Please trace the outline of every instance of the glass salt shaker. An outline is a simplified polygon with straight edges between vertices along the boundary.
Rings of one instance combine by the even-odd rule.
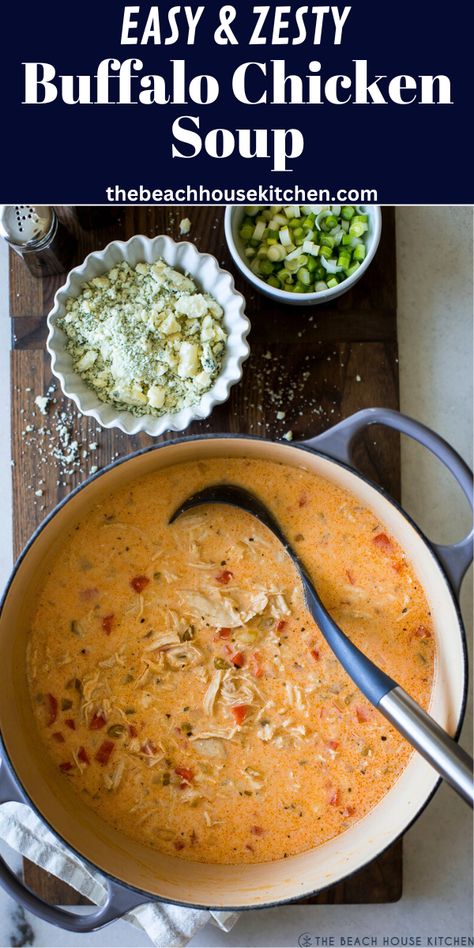
[[[38,277],[64,273],[68,270],[71,263],[76,242],[74,237],[58,217],[54,209],[49,206],[15,205],[0,205],[0,234],[14,251],[21,256],[33,276]]]

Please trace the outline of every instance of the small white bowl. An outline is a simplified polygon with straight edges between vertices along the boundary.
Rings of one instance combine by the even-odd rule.
[[[244,255],[244,249],[239,233],[242,220],[245,215],[245,208],[241,206],[228,206],[225,211],[224,226],[227,245],[235,264],[247,280],[262,293],[276,301],[298,306],[305,306],[326,303],[342,295],[354,285],[366,271],[376,252],[379,243],[381,231],[381,212],[380,207],[373,205],[368,205],[363,207],[368,216],[367,248],[366,257],[356,272],[335,287],[316,293],[293,293],[273,287],[257,276],[252,272]]]
[[[251,324],[244,313],[245,299],[236,289],[232,275],[219,267],[217,260],[212,255],[200,252],[189,242],[176,242],[166,236],[149,237],[138,235],[126,241],[113,241],[102,250],[88,255],[82,265],[71,270],[64,285],[56,292],[53,308],[48,316],[49,330],[47,348],[51,356],[52,371],[60,383],[63,393],[74,401],[82,414],[94,417],[101,426],[107,428],[117,427],[130,436],[142,432],[156,437],[167,430],[182,431],[194,420],[208,418],[215,405],[225,402],[229,396],[231,387],[242,378],[242,365],[250,351],[246,339]],[[125,261],[133,267],[140,262],[154,263],[160,258],[164,259],[167,264],[189,274],[195,281],[199,289],[212,295],[224,309],[223,323],[228,335],[221,371],[210,389],[201,397],[200,401],[177,412],[157,416],[150,414],[137,416],[127,411],[120,411],[111,404],[100,400],[94,390],[90,388],[74,369],[71,356],[66,349],[67,336],[57,325],[58,318],[65,314],[66,299],[78,296],[85,283]]]

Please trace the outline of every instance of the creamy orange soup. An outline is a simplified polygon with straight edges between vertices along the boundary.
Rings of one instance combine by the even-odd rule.
[[[433,679],[434,647],[430,614],[424,593],[402,550],[371,511],[361,506],[357,498],[312,473],[264,460],[216,459],[183,464],[152,474],[104,498],[74,527],[50,568],[37,603],[29,643],[28,670],[31,698],[41,739],[51,759],[89,807],[128,836],[164,852],[203,862],[237,863],[273,860],[318,846],[360,820],[392,786],[407,763],[411,748],[367,702],[340,666],[307,611],[296,571],[275,538],[251,516],[228,507],[201,507],[168,525],[170,514],[191,492],[224,480],[255,490],[273,511],[306,564],[331,615],[359,646],[426,708]]]

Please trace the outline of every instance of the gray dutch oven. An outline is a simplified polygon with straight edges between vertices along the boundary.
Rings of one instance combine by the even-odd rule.
[[[1,748],[0,802],[17,801],[33,807],[59,839],[106,877],[107,901],[89,915],[81,916],[45,903],[18,880],[5,863],[0,861],[0,885],[27,909],[50,922],[76,932],[91,932],[113,921],[140,904],[155,899],[192,907],[238,910],[273,906],[309,895],[340,881],[373,859],[406,830],[422,810],[440,782],[438,776],[416,752],[395,785],[373,810],[341,835],[314,850],[267,864],[239,866],[206,865],[162,855],[128,838],[104,822],[85,805],[45,755],[37,737],[27,689],[25,653],[33,600],[52,553],[58,550],[71,525],[104,493],[157,469],[181,462],[220,456],[258,457],[308,469],[352,492],[384,523],[406,552],[427,595],[433,617],[438,658],[430,712],[451,735],[458,736],[464,713],[467,682],[465,639],[457,599],[462,578],[472,559],[472,532],[461,541],[447,547],[430,543],[398,504],[354,469],[351,449],[356,435],[369,424],[384,424],[421,442],[448,467],[472,505],[472,475],[462,459],[445,441],[421,424],[394,411],[375,408],[361,411],[316,438],[293,445],[228,434],[186,438],[154,446],[116,462],[77,489],[52,512],[32,538],[17,563],[4,596],[0,617],[0,659],[3,679],[0,697]]]

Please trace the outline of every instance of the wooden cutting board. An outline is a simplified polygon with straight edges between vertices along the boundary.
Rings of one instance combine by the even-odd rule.
[[[81,262],[89,251],[103,248],[111,239],[127,239],[135,234],[166,234],[179,240],[179,221],[188,216],[193,224],[189,236],[199,250],[212,252],[235,276],[237,288],[244,294],[252,327],[249,339],[252,354],[245,364],[242,382],[233,388],[229,401],[215,410],[209,420],[192,424],[186,434],[224,431],[255,434],[277,439],[290,429],[295,440],[317,434],[358,409],[377,405],[398,409],[398,377],[396,301],[395,217],[393,208],[384,208],[381,243],[370,269],[355,287],[330,305],[300,308],[276,304],[257,293],[236,271],[226,248],[223,230],[223,208],[202,207],[104,208],[108,226],[83,230],[68,207],[56,209],[78,239],[72,267]],[[34,279],[20,257],[10,253],[10,310],[12,321],[12,425],[13,537],[15,557],[50,509],[96,468],[153,441],[146,434],[131,438],[118,431],[98,431],[95,423],[79,415],[75,407],[55,389],[47,416],[42,416],[35,404],[35,396],[45,394],[52,382],[48,357],[45,352],[46,320],[56,289],[64,282],[65,276]],[[400,840],[373,862],[342,883],[307,901],[312,904],[389,902],[399,900],[402,890],[402,844]],[[400,463],[398,435],[373,427],[357,445],[357,461],[363,472],[400,499]],[[77,893],[26,861],[23,872],[27,883],[47,900],[59,904],[78,903]],[[67,461],[70,443],[75,440],[78,444],[75,461]],[[279,420],[276,413],[285,411],[285,417]]]

